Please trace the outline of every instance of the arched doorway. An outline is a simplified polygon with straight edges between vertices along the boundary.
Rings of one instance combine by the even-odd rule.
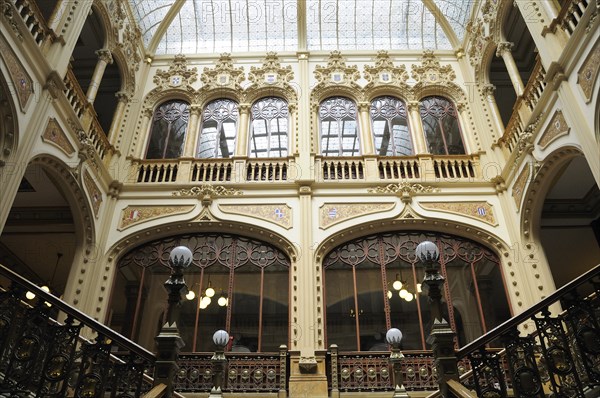
[[[509,306],[497,255],[478,243],[456,236],[429,232],[399,231],[362,237],[338,246],[326,255],[323,262],[326,310],[327,344],[336,344],[343,350],[358,351],[386,349],[385,334],[390,327],[400,328],[404,333],[403,349],[423,350],[429,348],[426,338],[431,330],[431,323],[426,287],[422,283],[424,272],[415,255],[415,249],[420,242],[427,240],[435,242],[440,250],[440,271],[446,279],[443,298],[445,317],[457,333],[459,345],[466,344],[511,317]]]
[[[118,261],[118,268],[113,285],[110,308],[107,323],[114,329],[149,348],[154,347],[154,339],[164,321],[167,295],[163,285],[170,275],[168,259],[170,251],[175,247],[181,245],[189,247],[194,255],[193,263],[184,273],[189,292],[183,300],[177,325],[185,343],[184,352],[204,352],[213,350],[212,335],[216,330],[226,329],[232,338],[230,349],[237,351],[273,352],[282,344],[288,344],[289,314],[289,274],[290,260],[284,253],[272,245],[253,239],[231,234],[199,233],[175,236],[149,242],[130,251]]]

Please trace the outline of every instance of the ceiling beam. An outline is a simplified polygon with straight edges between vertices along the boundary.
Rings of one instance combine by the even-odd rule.
[[[179,12],[183,6],[186,0],[175,0],[175,2],[170,8],[163,20],[154,34],[148,46],[147,50],[149,54],[153,56],[155,54],[157,47],[165,33],[175,17]]]
[[[297,19],[298,41],[298,51],[302,52],[307,50],[307,13],[306,0],[297,0]]]
[[[462,45],[453,29],[448,21],[437,6],[433,0],[423,0],[424,5],[426,6],[433,15],[437,22],[439,23],[451,44],[455,50],[459,49]]]

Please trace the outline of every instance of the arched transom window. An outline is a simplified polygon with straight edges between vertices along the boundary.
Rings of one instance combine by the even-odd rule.
[[[357,121],[357,108],[355,103],[349,99],[344,97],[332,97],[322,102],[319,108],[321,141],[321,154],[324,156],[359,156],[360,150]]]
[[[434,96],[422,98],[421,102],[420,111],[423,127],[428,149],[431,154],[446,155],[465,154],[465,150],[461,134],[457,111],[453,103],[444,97]]]
[[[185,271],[184,276],[189,292],[182,301],[177,325],[184,342],[186,352],[207,352],[215,350],[211,335],[219,329],[227,330],[232,337],[231,350],[241,352],[276,352],[281,344],[288,344],[289,259],[283,252],[264,242],[235,235],[210,233],[183,235],[166,238],[148,243],[133,250],[119,260],[112,295],[112,303],[109,323],[112,328],[152,350],[154,339],[163,323],[167,304],[167,294],[163,285],[170,275],[169,254],[174,247],[181,245],[187,246],[193,253],[193,262]]]
[[[371,116],[372,130],[376,153],[380,156],[398,156],[413,155],[413,150],[407,117],[407,111],[404,102],[396,98],[389,96],[383,96],[374,99],[371,104],[370,114]]]
[[[234,155],[235,147],[235,141],[237,133],[238,109],[238,104],[234,101],[227,99],[219,99],[209,103],[203,111],[202,126],[197,152],[197,158],[229,158]]]
[[[429,349],[429,345],[426,341],[432,326],[426,286],[421,284],[424,277],[423,265],[416,260],[415,249],[420,242],[427,240],[435,242],[440,250],[440,272],[447,279],[443,289],[443,316],[457,333],[459,346],[465,345],[506,320],[511,316],[499,264],[499,258],[488,249],[474,242],[454,236],[420,232],[394,232],[374,235],[354,240],[339,246],[326,255],[323,262],[326,309],[327,344],[336,344],[343,350],[379,351],[389,349],[385,340],[386,331],[391,327],[399,328],[403,332],[402,349],[420,350]]]
[[[157,107],[153,115],[152,124],[146,155],[146,159],[168,159],[177,158],[182,155],[189,118],[189,103],[179,100],[173,100],[164,103]]]
[[[286,101],[280,98],[274,97],[268,97],[259,100],[252,105],[251,112],[252,121],[251,124],[251,133],[249,143],[249,156],[254,158],[265,157],[286,157],[288,152],[288,106]]]

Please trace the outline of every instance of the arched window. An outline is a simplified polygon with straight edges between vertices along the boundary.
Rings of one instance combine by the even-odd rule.
[[[280,98],[274,97],[269,97],[261,99],[253,104],[251,110],[251,132],[249,146],[249,156],[254,158],[267,157],[286,157],[288,146],[288,107],[287,102]]]
[[[283,252],[264,242],[235,235],[216,233],[180,235],[150,242],[131,251],[119,260],[112,294],[110,324],[112,328],[150,349],[154,346],[154,338],[158,333],[158,328],[163,324],[167,302],[167,294],[163,286],[170,274],[168,255],[175,246],[186,245],[193,253],[193,264],[185,270],[184,278],[190,292],[183,298],[177,325],[185,344],[184,351],[189,352],[207,352],[215,350],[211,337],[218,329],[225,329],[233,337],[231,351],[276,352],[281,344],[288,344],[289,259]]]
[[[421,99],[420,112],[428,149],[431,154],[446,155],[465,154],[465,150],[461,135],[457,112],[453,103],[445,98],[437,96],[432,96]]]
[[[391,327],[397,327],[403,331],[403,349],[422,350],[430,348],[425,339],[430,333],[432,324],[430,315],[426,286],[421,284],[424,276],[423,266],[418,262],[414,253],[418,244],[425,240],[435,242],[440,250],[440,272],[446,279],[443,292],[444,317],[458,334],[458,342],[462,347],[506,320],[511,316],[497,256],[486,248],[474,242],[454,236],[419,232],[394,232],[369,236],[346,243],[328,253],[323,262],[326,309],[327,344],[336,344],[343,350],[386,350],[385,333]]]
[[[168,159],[177,158],[182,155],[189,118],[189,103],[179,100],[173,100],[161,104],[155,111],[153,116],[150,137],[146,154],[146,159]]]
[[[360,154],[360,147],[358,134],[357,117],[357,108],[355,103],[348,98],[340,97],[331,97],[322,102],[320,106],[319,113],[321,126],[321,154],[324,156],[356,156]]]
[[[400,100],[390,96],[384,96],[373,99],[370,111],[371,116],[372,130],[376,153],[380,156],[404,156],[413,154],[413,148],[408,123],[406,105]]]
[[[229,158],[234,155],[237,130],[238,112],[238,104],[232,100],[226,99],[219,99],[209,103],[205,108],[203,112],[202,127],[197,152],[197,158]]]

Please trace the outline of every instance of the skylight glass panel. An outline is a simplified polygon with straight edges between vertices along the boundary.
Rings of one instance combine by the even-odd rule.
[[[297,10],[296,3],[289,0],[187,0],[182,8],[167,29],[156,50],[157,54],[173,53],[173,49],[180,48],[176,52],[191,53],[211,53],[261,51],[297,51]],[[175,44],[179,40],[179,47]]]
[[[129,0],[130,5],[134,16],[137,20],[139,26],[142,33],[142,37],[145,45],[147,47],[158,27],[166,15],[170,8],[175,2],[175,0]]]
[[[468,23],[474,2],[474,0],[465,0],[461,1],[451,0],[434,0],[436,5],[448,21],[459,40],[461,42],[464,38],[467,23]]]
[[[309,50],[368,50],[391,49],[451,49],[452,47],[441,27],[431,12],[426,8],[421,0],[307,0],[307,37]]]

